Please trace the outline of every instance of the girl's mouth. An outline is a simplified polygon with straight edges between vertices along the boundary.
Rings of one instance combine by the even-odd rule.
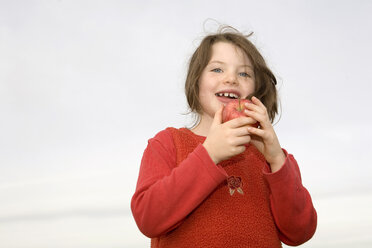
[[[232,99],[238,99],[239,97],[239,95],[235,93],[230,93],[224,92],[226,93],[216,93],[215,95],[218,97],[224,97]]]
[[[236,100],[234,99],[239,99],[240,97],[237,93],[227,92],[220,92],[215,94],[218,100],[225,105],[231,101]]]

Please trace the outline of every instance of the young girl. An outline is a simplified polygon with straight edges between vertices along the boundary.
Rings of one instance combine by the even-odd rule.
[[[310,195],[302,184],[299,168],[294,157],[281,147],[272,125],[277,109],[276,79],[255,47],[245,36],[235,31],[224,31],[205,37],[191,58],[185,86],[186,95],[190,109],[199,116],[199,121],[192,129],[182,128],[168,128],[158,133],[154,138],[150,139],[143,155],[136,191],[131,202],[132,213],[139,228],[143,234],[151,238],[151,247],[214,247],[252,247],[267,248],[282,247],[281,242],[291,245],[299,245],[310,239],[316,231],[317,217]],[[252,103],[246,104],[245,116],[222,123],[222,112],[225,104],[234,98],[251,98]],[[259,123],[258,129],[251,124]]]

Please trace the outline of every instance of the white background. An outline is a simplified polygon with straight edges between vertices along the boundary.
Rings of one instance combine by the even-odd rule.
[[[131,215],[130,200],[135,188],[141,157],[148,139],[167,126],[181,127],[190,124],[183,88],[188,60],[204,35],[219,28],[216,21],[205,21],[212,18],[223,24],[229,24],[246,33],[254,31],[253,41],[264,56],[277,77],[282,110],[280,120],[275,126],[282,146],[295,156],[300,166],[304,184],[310,192],[319,217],[316,235],[302,247],[372,247],[372,231],[371,134],[372,119],[370,111],[372,38],[372,2],[367,0],[269,1],[164,1],[10,1],[0,0],[0,248],[87,247],[149,247],[149,240],[139,232]]]

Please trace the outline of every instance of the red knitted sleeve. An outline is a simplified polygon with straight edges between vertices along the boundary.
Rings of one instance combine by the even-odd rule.
[[[310,194],[302,184],[300,171],[297,163],[293,156],[289,154],[283,149],[286,155],[286,159],[284,164],[280,170],[274,173],[270,173],[269,167],[264,169],[264,174],[270,188],[271,194],[270,196],[271,206],[275,222],[279,230],[279,234],[281,241],[288,245],[297,246],[309,240],[314,235],[317,224],[317,214],[312,202]]]
[[[157,237],[164,234],[180,225],[186,216],[200,204],[227,176],[226,172],[221,167],[214,164],[204,147],[200,144],[196,148],[186,159],[177,166],[176,163],[176,151],[171,134],[167,129],[157,134],[154,138],[149,140],[148,145],[143,155],[136,190],[131,201],[131,207],[134,218],[141,232],[150,238]]]

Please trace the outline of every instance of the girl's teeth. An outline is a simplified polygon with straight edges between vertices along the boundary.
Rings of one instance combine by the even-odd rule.
[[[223,97],[221,96],[233,98],[237,99],[238,97],[236,94],[232,93],[217,93],[218,96]]]

